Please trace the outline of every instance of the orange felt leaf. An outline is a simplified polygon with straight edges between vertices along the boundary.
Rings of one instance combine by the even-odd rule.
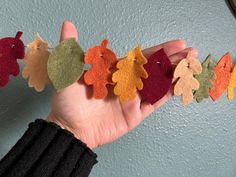
[[[143,65],[147,63],[147,60],[142,53],[140,45],[134,49],[128,52],[126,57],[125,57],[118,62],[116,66],[119,69],[112,75],[112,79],[116,84],[114,90],[114,94],[119,96],[120,101],[123,102],[128,101],[135,98],[136,94],[136,88],[140,91],[143,87],[143,83],[141,79],[142,78],[147,78],[148,76],[147,72],[146,71],[143,66]]]
[[[117,59],[116,55],[111,49],[107,48],[108,42],[108,40],[103,40],[101,44],[102,45],[92,47],[87,51],[85,56],[84,61],[86,64],[90,64],[93,66],[85,73],[84,78],[85,83],[89,85],[93,85],[93,93],[95,98],[100,99],[105,98],[108,92],[106,86],[108,84],[113,84],[111,79],[113,67],[114,68],[117,61]]]
[[[50,82],[47,71],[47,63],[49,55],[50,54],[48,50],[48,43],[47,43],[41,38],[39,34],[37,34],[35,40],[33,41],[27,46],[29,50],[26,54],[26,55],[23,61],[26,65],[21,75],[25,78],[29,77],[28,85],[35,88],[35,90],[39,92],[44,90],[45,86],[46,85],[50,83]]]
[[[231,74],[231,76],[228,88],[228,99],[230,100],[234,99],[235,94],[234,93],[234,89],[236,86],[236,65],[234,65],[233,70]]]
[[[202,72],[202,68],[201,64],[198,59],[195,58],[191,56],[191,53],[188,53],[187,58],[184,59],[180,61],[176,68],[174,72],[174,78],[179,78],[174,87],[174,95],[178,96],[182,95],[182,101],[184,105],[186,105],[192,102],[193,98],[193,90],[197,90],[198,89],[200,85],[197,79],[195,79],[193,75],[195,74],[196,75],[200,74]]]
[[[232,60],[229,52],[227,52],[220,60],[214,70],[216,77],[217,78],[213,79],[213,83],[214,87],[209,90],[209,93],[213,101],[215,101],[219,99],[223,94],[224,92],[227,88],[228,87],[231,75],[232,64]]]

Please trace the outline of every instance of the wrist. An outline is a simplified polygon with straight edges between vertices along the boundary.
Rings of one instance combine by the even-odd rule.
[[[85,133],[81,133],[84,131],[79,131],[75,128],[71,127],[73,126],[69,124],[71,123],[66,122],[65,119],[59,116],[58,116],[51,112],[48,116],[47,119],[48,122],[51,122],[56,124],[61,128],[66,130],[73,134],[75,137],[76,138],[83,142],[84,143],[91,149],[95,149],[96,146],[92,145],[91,144],[88,138],[85,137],[87,136],[82,136],[83,134],[87,134]]]
[[[56,176],[85,176],[82,174],[88,174],[93,166],[93,165],[97,163],[96,159],[97,155],[93,152],[81,141],[75,138],[73,134],[66,130],[61,129],[57,124],[40,119],[37,120],[29,124],[29,127],[25,133],[7,154],[3,158],[0,162],[0,176],[43,176],[50,176],[53,174]]]

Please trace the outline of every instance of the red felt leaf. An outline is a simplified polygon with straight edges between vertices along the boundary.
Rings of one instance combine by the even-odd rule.
[[[146,70],[148,74],[148,78],[146,79],[142,79],[144,86],[142,90],[141,89],[141,94],[144,100],[152,104],[153,104],[159,100],[168,92],[171,87],[173,75],[173,71],[171,63],[169,59],[164,50],[165,49],[161,49],[149,57],[148,61],[149,62],[143,66]]]
[[[9,78],[10,75],[17,76],[19,73],[19,66],[17,62],[17,59],[23,59],[25,54],[24,48],[24,44],[20,38],[22,34],[22,32],[17,32],[16,36],[14,37],[8,37],[0,39],[0,88],[8,84]]]

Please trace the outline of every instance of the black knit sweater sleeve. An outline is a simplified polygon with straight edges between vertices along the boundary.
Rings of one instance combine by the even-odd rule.
[[[71,133],[66,130],[62,129],[54,123],[50,123],[42,119],[38,119],[34,122],[29,124],[29,128],[28,129],[21,138],[5,156],[0,162],[0,177],[87,177],[89,174],[92,168],[97,162],[96,158],[96,154],[91,150],[82,142],[74,137]]]

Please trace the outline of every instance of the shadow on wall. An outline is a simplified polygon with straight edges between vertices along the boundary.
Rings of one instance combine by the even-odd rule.
[[[31,122],[38,118],[45,118],[48,114],[50,110],[50,105],[51,89],[47,89],[41,93],[37,93],[34,89],[28,88],[27,83],[28,82],[21,77],[15,78],[11,78],[11,80],[7,87],[1,88],[0,97],[1,102],[0,103],[0,158],[4,156],[23,134],[27,128],[30,121]]]
[[[226,3],[231,12],[235,18],[236,20],[236,0],[225,0]]]

